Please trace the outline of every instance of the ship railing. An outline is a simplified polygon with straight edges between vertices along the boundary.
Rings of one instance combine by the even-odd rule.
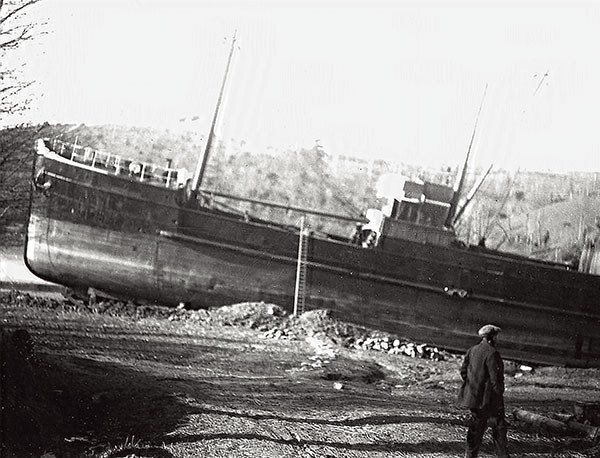
[[[116,175],[129,177],[138,181],[174,189],[184,186],[188,174],[185,169],[179,169],[168,167],[162,167],[152,163],[141,161],[127,159],[115,154],[65,142],[57,139],[53,139],[50,146],[53,151],[61,156],[74,162],[83,164]]]

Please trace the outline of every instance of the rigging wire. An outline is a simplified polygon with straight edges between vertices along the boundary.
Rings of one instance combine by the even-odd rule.
[[[545,79],[545,78],[549,76],[549,70],[547,70],[540,80],[540,81],[533,94],[533,96],[535,96],[542,85]],[[538,75],[534,75],[534,77],[536,76]]]
[[[328,182],[330,187],[334,188],[333,190],[332,197],[341,204],[344,210],[351,216],[362,215],[363,212],[357,207],[348,199],[340,196],[341,192],[340,186],[335,185],[332,178],[330,174],[317,169],[317,172],[322,178]]]
[[[498,220],[499,222],[500,215],[503,211],[507,203],[521,170],[519,166],[516,171],[515,171],[503,197],[499,208],[492,219],[487,223],[482,235],[487,238],[495,226],[499,225]],[[535,97],[545,80],[549,77],[550,72],[548,69],[543,75],[535,89],[531,97],[532,99]],[[524,122],[525,116],[528,112],[527,107],[521,110],[521,116],[519,119],[521,126]],[[538,76],[536,73],[533,78]],[[529,102],[531,105],[531,100]],[[504,229],[500,226],[502,230]]]
[[[350,200],[341,196],[342,192],[339,185],[337,186],[329,173],[324,171],[317,167],[315,170],[322,180],[319,182],[320,186],[318,187],[323,188],[323,183],[326,181],[333,190],[332,197],[340,203],[342,207],[348,214],[350,216],[362,215],[363,213],[360,209],[353,204]],[[306,162],[306,159],[303,160]]]

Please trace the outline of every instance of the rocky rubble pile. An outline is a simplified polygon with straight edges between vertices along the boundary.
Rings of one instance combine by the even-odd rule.
[[[293,339],[309,337],[315,335],[330,340],[334,343],[345,347],[365,351],[377,351],[386,353],[433,360],[438,361],[446,359],[451,355],[429,345],[411,342],[391,334],[371,330],[333,319],[329,310],[313,310],[305,313],[298,317],[289,316],[283,318],[279,324],[269,329],[263,334],[265,338],[286,339]]]
[[[393,339],[387,337],[377,338],[367,337],[365,340],[361,339],[354,343],[353,347],[358,349],[367,350],[383,351],[392,354],[399,354],[415,358],[422,358],[438,361],[446,359],[445,354],[436,347],[429,346],[425,344],[417,344],[413,342],[403,341],[397,338]]]
[[[207,309],[190,310],[183,304],[175,308],[158,305],[144,304],[114,300],[99,300],[93,295],[86,301],[68,295],[64,299],[34,296],[14,290],[0,294],[0,304],[28,307],[48,308],[66,312],[84,312],[140,319],[148,318],[165,319],[174,322],[187,322],[208,325],[245,327],[263,332],[263,337],[269,339],[297,339],[315,338],[333,345],[364,351],[374,351],[438,361],[448,359],[452,355],[431,346],[411,342],[394,335],[357,326],[335,319],[330,310],[311,310],[299,316],[290,315],[278,305],[261,302],[248,302]]]

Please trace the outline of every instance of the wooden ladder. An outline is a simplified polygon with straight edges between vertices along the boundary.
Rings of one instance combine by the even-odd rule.
[[[297,261],[296,277],[294,297],[294,317],[304,313],[305,309],[306,280],[307,274],[307,258],[309,238],[307,229],[305,226],[305,217],[303,216],[300,222],[300,226]]]

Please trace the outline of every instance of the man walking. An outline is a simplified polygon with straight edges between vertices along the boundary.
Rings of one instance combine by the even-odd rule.
[[[466,443],[466,458],[473,458],[477,457],[484,433],[490,419],[491,431],[497,457],[502,458],[508,458],[507,445],[507,427],[505,418],[503,397],[504,389],[504,371],[502,358],[495,347],[500,327],[489,324],[484,326],[478,331],[478,335],[482,338],[481,342],[467,350],[461,369],[461,377],[463,381],[458,398],[458,405],[471,410]]]

